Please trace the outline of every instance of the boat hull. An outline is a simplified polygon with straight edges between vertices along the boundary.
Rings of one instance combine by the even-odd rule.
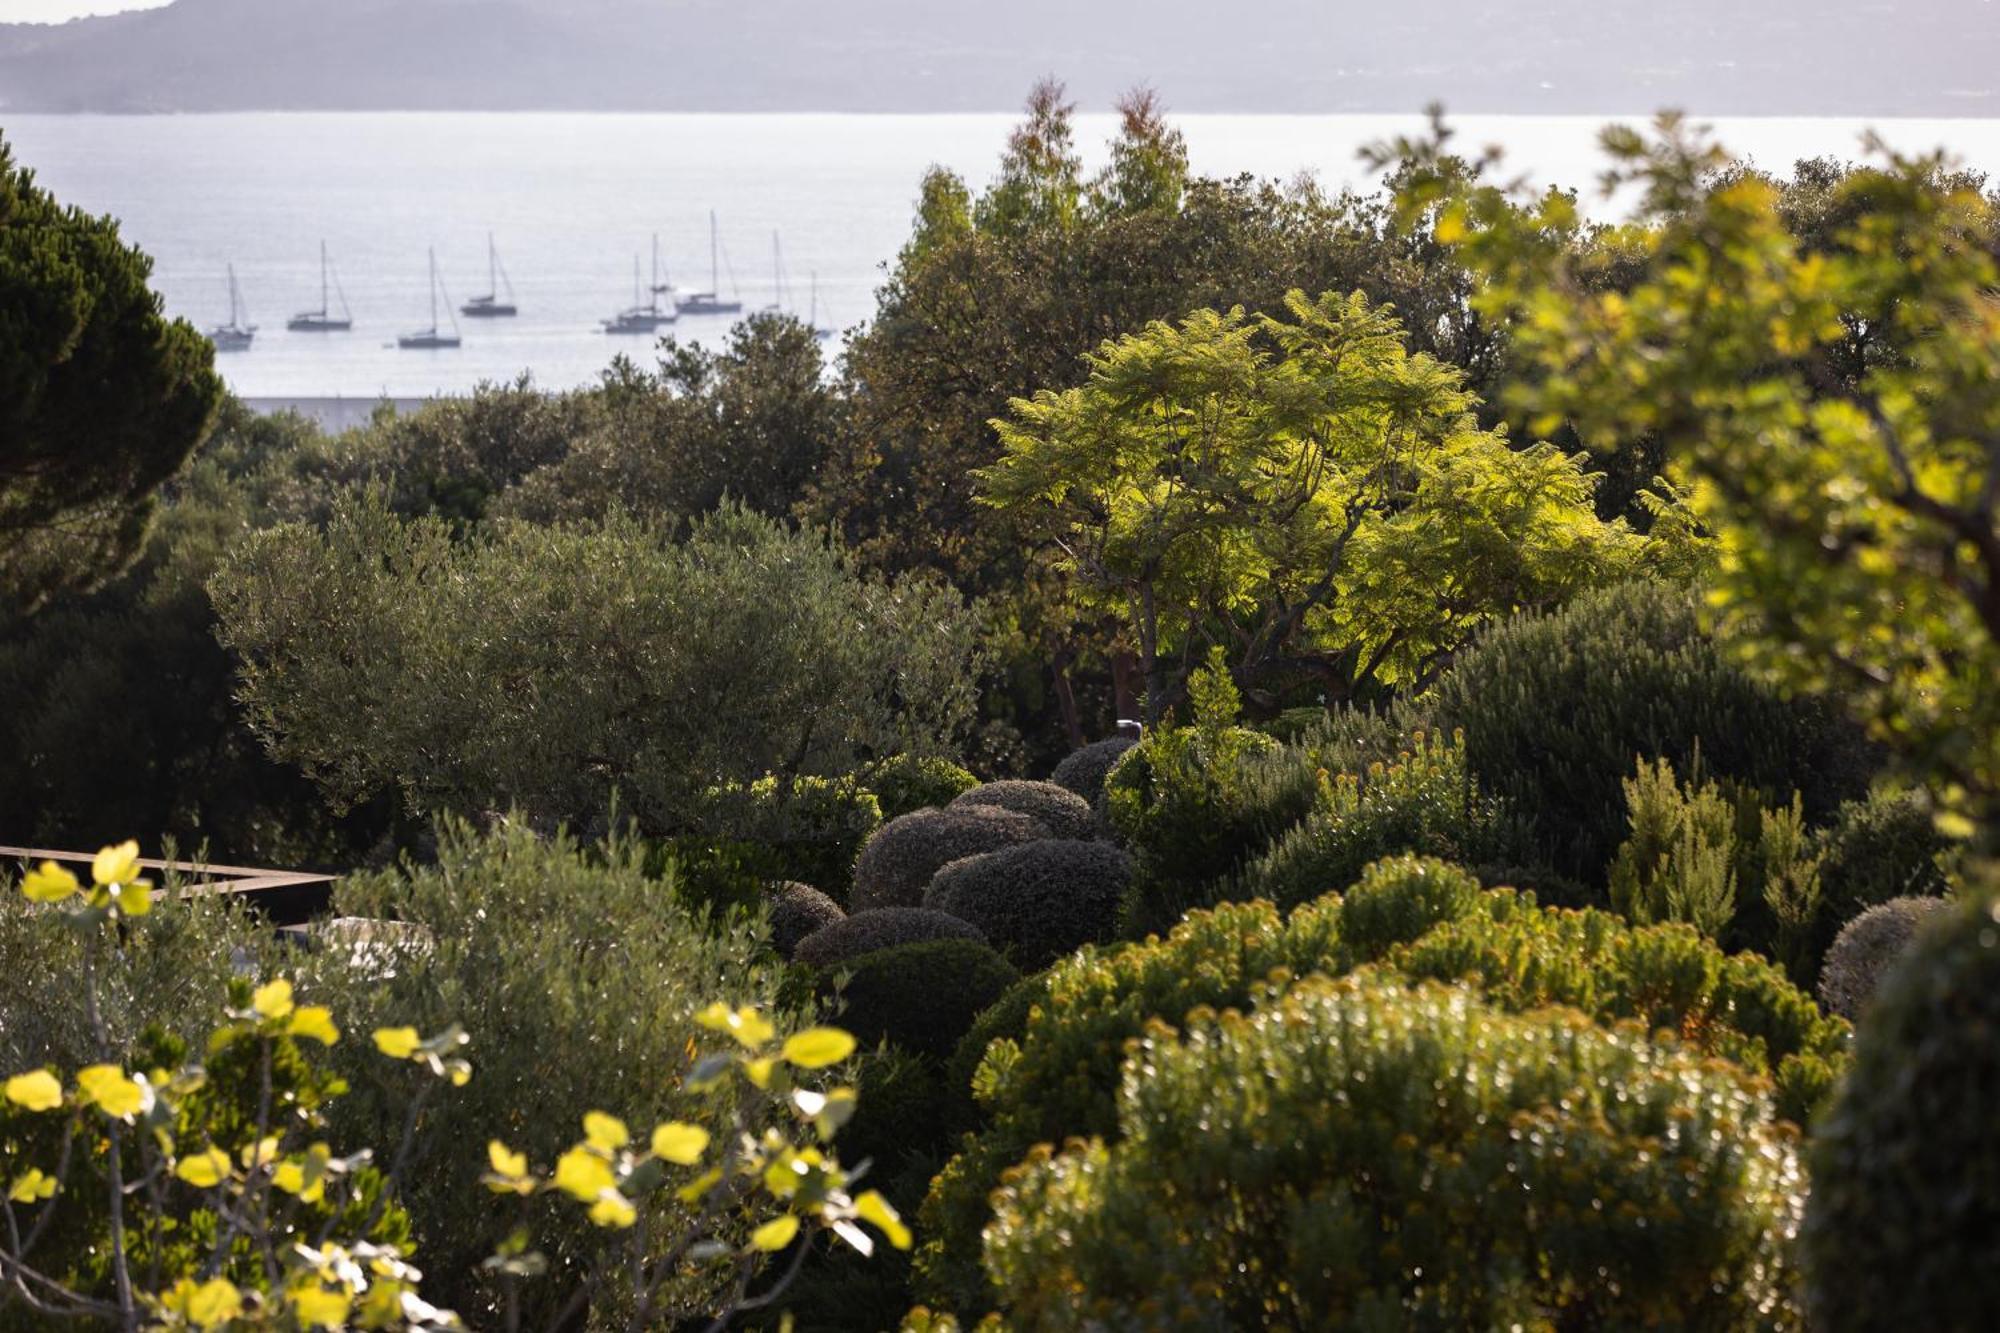
[[[302,332],[343,332],[352,330],[352,320],[312,314],[304,314],[292,318],[287,324],[287,330]]]
[[[740,313],[743,308],[741,301],[723,301],[710,296],[695,295],[676,302],[677,313],[684,315],[707,315]]]
[[[397,342],[398,348],[419,350],[436,349],[453,349],[461,346],[461,339],[454,335],[432,334],[399,335]]]
[[[472,318],[494,318],[513,317],[517,315],[517,307],[511,304],[470,302],[460,307],[460,314]]]

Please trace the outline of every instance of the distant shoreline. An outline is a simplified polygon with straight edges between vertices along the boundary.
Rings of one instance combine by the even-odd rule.
[[[0,130],[8,117],[135,119],[258,116],[511,116],[648,117],[759,119],[797,118],[902,119],[984,119],[1020,116],[1019,106],[941,110],[881,109],[712,109],[684,108],[276,107],[216,109],[54,109],[0,105]],[[1690,118],[1767,121],[1835,120],[1846,121],[1989,121],[2000,119],[2000,95],[1964,94],[1965,100],[1984,99],[1984,110],[1922,111],[1809,110],[1805,111],[1741,111],[1707,108],[1685,112]],[[1423,118],[1429,114],[1427,106],[1401,109],[1361,108],[1310,110],[1175,108],[1175,118],[1333,119],[1338,118]],[[1470,104],[1446,106],[1447,120],[1471,117],[1538,120],[1649,119],[1674,107],[1574,110],[1505,110]],[[1118,114],[1112,107],[1080,106],[1079,117],[1109,117]]]

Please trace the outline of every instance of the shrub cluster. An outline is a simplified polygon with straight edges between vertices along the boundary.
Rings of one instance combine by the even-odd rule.
[[[1006,780],[980,785],[962,793],[951,802],[951,809],[1000,808],[1028,816],[1044,826],[1053,837],[1064,839],[1087,839],[1095,833],[1095,817],[1090,802],[1054,782]]]
[[[703,832],[752,849],[759,871],[770,880],[790,880],[812,885],[837,901],[846,899],[860,849],[883,821],[877,797],[852,778],[803,777],[791,778],[769,775],[748,784],[725,784],[706,792],[698,822]]]
[[[845,914],[830,897],[809,885],[787,881],[768,886],[763,897],[768,911],[770,941],[773,948],[781,957],[791,959],[800,941],[820,929],[845,919]]]
[[[1777,1080],[1779,1113],[1801,1121],[1826,1093],[1845,1059],[1846,1025],[1827,1018],[1774,967],[1748,955],[1730,957],[1686,926],[1633,927],[1610,913],[1540,908],[1531,897],[1506,890],[1481,891],[1466,872],[1434,860],[1404,856],[1371,865],[1346,895],[1326,895],[1285,915],[1267,902],[1235,903],[1192,913],[1165,938],[1066,960],[1051,969],[1040,991],[1014,997],[1027,1014],[1016,1039],[994,1040],[973,1077],[986,1122],[937,1178],[924,1205],[918,1261],[919,1296],[952,1309],[982,1309],[991,1299],[979,1260],[981,1230],[992,1217],[986,1201],[995,1182],[1035,1144],[1118,1132],[1113,1100],[1126,1043],[1158,1023],[1179,1027],[1197,1009],[1248,1006],[1265,983],[1316,972],[1338,974],[1368,963],[1404,976],[1469,983],[1500,1008],[1525,1011],[1556,1004],[1573,1006],[1604,1025],[1630,1019]]]
[[[1073,792],[1095,807],[1102,796],[1107,777],[1120,758],[1139,741],[1134,736],[1116,736],[1088,744],[1070,754],[1057,764],[1050,778],[1052,782]]]
[[[1922,932],[1903,962],[1886,977],[1860,1023],[1852,1073],[1817,1128],[1810,1158],[1812,1190],[1803,1232],[1808,1312],[1815,1328],[1837,1333],[1896,1328],[1971,1329],[1988,1327],[2000,1300],[1995,1238],[2000,1236],[2000,1154],[1994,1134],[1994,1109],[2000,1099],[2000,903],[1989,890],[1954,903]]]
[[[1038,1151],[1003,1184],[983,1255],[1002,1302],[1024,1326],[1054,1329],[1155,1326],[1348,1328],[1665,1327],[1750,1331],[1800,1327],[1790,1250],[1804,1187],[1790,1138],[1770,1124],[1766,1100],[1727,1068],[1659,1050],[1631,1031],[1603,1031],[1562,1010],[1508,1015],[1464,990],[1358,978],[1308,981],[1253,1014],[1194,1019],[1186,1037],[1158,1031],[1142,1039],[1124,1067],[1116,1139]]]
[[[1800,791],[1809,817],[1817,821],[1865,790],[1874,756],[1857,729],[1821,700],[1784,698],[1735,667],[1699,622],[1696,593],[1672,585],[1630,584],[1584,595],[1562,611],[1513,618],[1492,628],[1438,683],[1432,700],[1438,726],[1462,730],[1467,764],[1483,788],[1530,821],[1535,858],[1585,882],[1599,882],[1626,832],[1620,785],[1639,756],[1668,759],[1680,772],[1691,772],[1697,746],[1705,773],[1760,790],[1776,802]]]
[[[857,912],[894,906],[913,907],[921,903],[924,891],[935,873],[950,861],[1048,837],[1047,828],[1028,816],[991,806],[919,810],[894,819],[877,830],[864,847],[856,864],[850,910]]]
[[[1039,970],[1085,944],[1109,942],[1115,937],[1121,906],[1132,875],[1128,856],[1105,842],[1051,839],[952,861],[939,871],[924,894],[924,905],[972,922],[1020,967]]]
[[[878,950],[922,941],[956,938],[985,943],[984,934],[975,926],[953,915],[922,907],[886,907],[861,911],[826,925],[799,940],[792,954],[796,962],[822,968],[837,965]]]
[[[1936,897],[1900,897],[1875,905],[1844,925],[1827,954],[1819,982],[1819,996],[1830,1011],[1852,1021],[1858,1020],[1867,1003],[1892,967],[1909,948],[1926,920],[1946,905],[1946,899]]]

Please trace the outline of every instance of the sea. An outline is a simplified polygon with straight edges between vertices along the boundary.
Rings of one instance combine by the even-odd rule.
[[[415,400],[527,375],[548,389],[593,383],[619,352],[650,364],[655,338],[606,334],[601,321],[634,302],[634,268],[648,287],[656,235],[664,282],[686,289],[715,285],[749,312],[775,304],[840,331],[868,320],[887,268],[908,236],[920,177],[934,163],[959,172],[975,189],[989,181],[1016,118],[1010,115],[766,115],[477,113],[252,113],[215,115],[0,117],[0,134],[61,200],[120,219],[124,235],[154,258],[154,281],[169,311],[205,328],[228,320],[230,268],[256,335],[249,349],[217,357],[236,393],[258,402]],[[1178,116],[1197,173],[1316,179],[1327,190],[1374,187],[1363,148],[1424,127],[1421,116]],[[1731,151],[1773,171],[1806,156],[1860,157],[1870,129],[1899,152],[1942,150],[2000,180],[2000,120],[1723,119],[1709,123]],[[1503,147],[1509,175],[1578,187],[1602,214],[1623,205],[1595,196],[1602,117],[1469,117],[1454,119],[1461,151]],[[489,286],[489,236],[509,277],[519,314],[512,319],[459,320],[461,346],[427,351],[398,348],[396,335],[430,324],[429,256],[434,253],[446,299],[440,317]],[[354,325],[347,333],[288,332],[287,317],[320,304],[320,245],[325,244]],[[1114,118],[1080,115],[1076,140],[1088,167],[1102,163]],[[735,316],[686,316],[668,331],[680,339],[718,345]]]

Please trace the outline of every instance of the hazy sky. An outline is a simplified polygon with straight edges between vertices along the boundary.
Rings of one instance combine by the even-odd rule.
[[[169,0],[0,0],[0,22],[60,22],[79,17],[160,6]]]

